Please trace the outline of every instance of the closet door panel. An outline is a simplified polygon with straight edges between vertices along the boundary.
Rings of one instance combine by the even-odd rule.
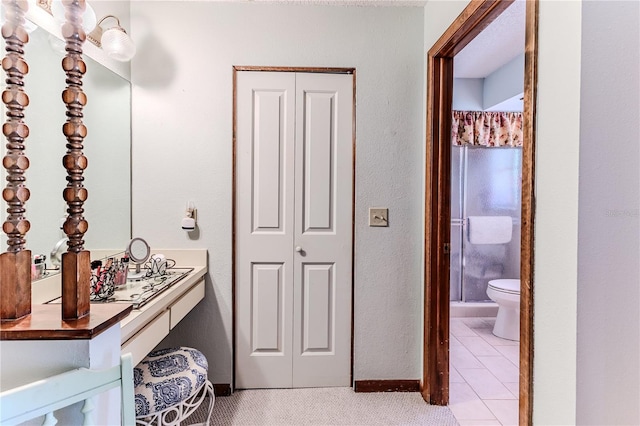
[[[292,387],[292,339],[293,301],[294,173],[295,73],[238,72],[236,88],[236,165],[235,172],[236,186],[235,227],[236,349],[236,387],[241,388]]]

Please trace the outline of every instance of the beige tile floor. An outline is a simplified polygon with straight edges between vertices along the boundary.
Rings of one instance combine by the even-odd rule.
[[[450,325],[451,336],[450,345],[450,403],[449,407],[461,426],[518,425],[518,413],[519,343],[499,338],[492,334],[495,318],[451,318]]]

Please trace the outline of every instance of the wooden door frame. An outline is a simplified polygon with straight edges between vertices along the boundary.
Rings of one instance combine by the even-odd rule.
[[[450,193],[451,121],[453,82],[453,57],[472,40],[511,4],[514,0],[475,0],[470,3],[428,52],[427,87],[427,109],[425,191],[425,232],[424,251],[425,255],[424,302],[423,374],[421,391],[424,399],[431,404],[447,405],[449,400],[449,321],[450,311],[449,254],[444,251],[445,244],[450,244]],[[535,115],[537,84],[537,50],[538,0],[526,0],[526,26],[524,92],[521,234],[521,255],[520,364],[519,413],[520,425],[532,425],[533,389],[533,286],[535,187]]]
[[[354,325],[355,311],[355,212],[356,186],[356,68],[320,67],[295,67],[273,66],[243,66],[235,65],[233,69],[232,83],[233,97],[232,126],[232,368],[233,372],[231,389],[235,391],[236,377],[236,309],[237,303],[236,280],[236,229],[237,225],[236,216],[236,202],[237,188],[236,184],[237,122],[237,73],[242,71],[273,72],[316,73],[345,74],[352,75],[353,84],[352,103],[352,209],[351,235],[352,241],[351,259],[352,263],[351,274],[351,350],[350,381],[353,386],[355,329]]]

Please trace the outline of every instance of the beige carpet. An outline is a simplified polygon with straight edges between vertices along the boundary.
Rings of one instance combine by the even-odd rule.
[[[420,425],[455,426],[459,424],[447,407],[431,406],[425,403],[419,393],[356,393],[350,388],[317,388],[307,389],[244,390],[235,392],[232,396],[216,398],[210,425],[401,425]],[[202,422],[206,416],[202,409],[206,405],[206,401],[197,412],[189,419],[189,423]]]

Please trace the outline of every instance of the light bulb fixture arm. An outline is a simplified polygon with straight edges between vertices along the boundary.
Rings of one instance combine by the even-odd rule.
[[[118,27],[121,27],[119,19],[116,16],[112,15],[109,14],[100,19],[96,25],[96,26],[100,26],[100,24],[108,18],[112,18],[115,19]]]
[[[100,26],[107,18],[112,18],[116,20],[116,27],[112,27],[122,31],[126,33],[122,27],[121,27],[119,19],[113,15],[106,15],[98,21],[95,28],[87,35],[87,39],[92,42],[96,46],[101,48],[102,46],[101,40],[104,29]]]
[[[135,54],[135,45],[127,33],[122,27],[118,18],[113,15],[107,15],[100,19],[94,29],[87,35],[87,39],[96,46],[106,51],[109,56],[119,61],[129,61]],[[109,18],[115,19],[116,24],[107,28],[103,28],[101,24]]]

